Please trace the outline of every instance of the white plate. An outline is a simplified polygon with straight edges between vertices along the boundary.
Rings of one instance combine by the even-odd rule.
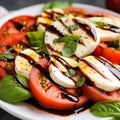
[[[85,112],[81,112],[78,114],[74,114],[66,116],[62,116],[43,111],[29,104],[25,103],[11,104],[4,102],[0,100],[0,107],[9,113],[21,119],[28,120],[111,120],[111,118],[101,118],[93,116],[89,111],[90,110],[83,111]],[[41,5],[35,5],[30,7],[24,8],[9,14],[0,20],[0,26],[9,19],[19,15],[39,15],[43,6],[43,4],[39,4]],[[76,6],[87,9],[91,11],[105,11],[110,12],[112,11],[107,10],[102,8],[96,7],[90,5],[80,4],[76,3],[78,4],[73,4]],[[111,13],[115,14],[117,14],[113,12]]]

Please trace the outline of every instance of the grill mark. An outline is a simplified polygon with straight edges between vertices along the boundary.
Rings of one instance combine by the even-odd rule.
[[[61,90],[61,95],[62,97],[67,99],[73,102],[78,102],[79,100],[79,98],[73,95],[69,94],[66,92],[64,92],[65,88],[59,85],[52,80],[48,72],[47,70],[46,72],[46,68],[45,70],[41,65],[36,63],[31,57],[26,55],[27,54],[20,53],[19,55],[27,60],[28,60],[29,63],[42,72],[48,80],[49,80],[53,83],[57,85]]]
[[[104,59],[100,57],[96,57],[97,61],[98,60],[106,66],[112,73],[112,74],[120,80],[120,73],[119,68],[118,70],[115,66],[108,62]]]
[[[102,73],[102,72],[97,69],[95,65],[84,59],[81,59],[82,61],[90,67],[92,68],[104,78],[106,79],[109,78]]]
[[[67,25],[60,19],[59,21],[66,29],[71,35],[72,33],[72,31],[67,29]]]
[[[50,25],[49,27],[48,25],[47,31],[49,31],[49,32],[58,36],[63,37],[64,35],[52,25]]]
[[[95,42],[97,38],[97,36],[95,30],[91,28],[86,24],[84,23],[80,23],[78,20],[74,19],[72,20],[76,23],[74,24],[78,24],[81,29],[86,32],[87,35],[91,37]]]

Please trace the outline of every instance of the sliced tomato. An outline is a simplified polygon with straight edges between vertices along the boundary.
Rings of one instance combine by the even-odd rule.
[[[37,18],[36,16],[28,16],[27,14],[26,16],[18,16],[12,19],[12,20],[16,25],[20,25],[23,26],[23,31],[31,31],[33,29],[31,27],[35,25],[36,22],[36,18]],[[16,27],[17,27],[17,26]],[[18,27],[19,27],[19,26]]]
[[[97,102],[111,100],[120,100],[120,96],[119,91],[106,92],[102,91],[99,89],[93,86],[91,86],[84,84],[83,87],[84,94],[90,99]]]
[[[90,15],[93,16],[102,16],[105,17],[103,16],[108,17],[120,17],[119,15],[108,12],[98,11],[96,12],[94,12]]]
[[[100,43],[94,51],[93,54],[96,56],[102,56],[107,59],[114,63],[119,64],[120,64],[120,51],[107,47],[108,46],[104,43]]]
[[[7,73],[5,69],[1,67],[0,68],[0,81],[5,75],[6,77]]]
[[[5,45],[5,46],[8,45],[10,46],[16,44],[20,42],[28,43],[26,37],[26,33],[24,32],[17,32],[19,33],[12,34],[8,36],[4,39],[0,41],[0,44]]]
[[[70,101],[69,99],[63,97],[61,93],[62,92],[60,88],[53,83],[51,82],[49,82],[49,86],[47,90],[43,89],[42,84],[41,86],[39,77],[43,75],[38,69],[34,68],[33,68],[30,74],[30,88],[33,95],[39,102],[45,106],[49,107],[47,108],[60,109],[71,109],[79,107],[86,103],[88,100],[88,98],[87,97],[83,95],[79,96],[79,101],[77,102]],[[45,69],[48,65],[48,60],[47,60],[44,58],[40,60],[39,64],[43,66]]]
[[[80,15],[84,15],[82,16],[91,14],[91,12],[85,9],[78,7],[69,7],[64,9],[65,13],[69,14],[70,13],[74,14],[79,16]]]
[[[3,24],[0,30],[0,40],[1,40],[12,34],[18,33],[22,31],[27,32],[32,30],[34,25],[35,25],[36,21],[36,16],[29,16],[25,15],[27,16],[18,16],[13,18],[9,20]]]
[[[0,67],[5,68],[7,63],[8,62],[0,60]]]
[[[0,30],[0,40],[5,38],[6,37],[11,34],[17,33],[18,31],[16,28],[14,23],[13,22],[9,20],[10,21],[8,21],[2,25],[1,29]]]

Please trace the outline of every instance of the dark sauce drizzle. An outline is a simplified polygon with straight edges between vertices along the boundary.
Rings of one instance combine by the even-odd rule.
[[[44,106],[38,102],[35,98],[31,98],[25,101],[26,102],[33,105],[35,107],[39,109],[48,113],[60,116],[65,117],[63,116],[68,116],[74,114],[75,115],[80,113],[83,112],[91,107],[94,103],[93,101],[89,101],[85,104],[79,108],[70,110],[58,110],[49,108],[45,106]]]
[[[42,72],[48,80],[49,80],[53,83],[56,84],[51,78],[49,74],[41,65],[36,63],[32,58],[22,53],[19,54],[19,55],[24,58],[28,60],[29,63]],[[66,98],[73,102],[78,102],[79,98],[77,97],[64,92],[63,93],[64,87],[61,86],[57,84],[61,90],[62,91],[61,95],[65,97],[63,98]]]
[[[120,33],[120,28],[116,26],[110,24],[106,24],[103,26],[98,26],[100,25],[96,26],[102,29],[111,31],[116,33]]]
[[[48,25],[47,31],[48,31],[59,36],[63,37],[64,35],[52,25],[50,25],[49,27]]]
[[[102,63],[107,67],[108,67],[108,68],[114,75],[115,76],[120,80],[120,70],[118,70],[115,66],[108,62],[104,59],[100,57],[96,57],[97,61],[98,60]]]
[[[73,20],[74,22],[79,25],[79,27],[85,31],[86,31],[86,35],[87,33],[92,39],[93,37],[93,39],[95,42],[97,38],[96,33],[93,29],[91,29],[88,25],[84,23],[80,23],[78,20],[74,19]]]
[[[98,70],[95,66],[95,65],[84,59],[80,59],[92,68],[97,72],[103,77],[106,79],[108,77],[106,76]]]

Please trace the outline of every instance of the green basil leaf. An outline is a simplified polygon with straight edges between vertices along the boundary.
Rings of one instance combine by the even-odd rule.
[[[114,120],[120,120],[120,117],[114,117]]]
[[[73,42],[78,42],[79,41],[81,37],[76,35],[71,35],[67,36],[68,35],[61,37],[54,40],[54,43],[66,42],[75,41]]]
[[[14,55],[16,54],[12,54],[10,51],[13,49],[11,48],[7,49],[7,51],[5,53],[1,54],[0,55],[0,60],[5,61],[10,60],[14,60],[16,56]]]
[[[70,77],[74,77],[76,75],[76,71],[75,70],[71,68],[72,69],[70,69],[66,72],[65,73],[66,76]]]
[[[99,27],[103,27],[107,25],[105,23],[100,21],[95,21],[91,20],[89,21],[95,24],[95,25]]]
[[[55,2],[50,2],[45,4],[42,10],[44,11],[48,9],[59,8],[64,8],[72,6],[72,2],[70,1],[71,2],[66,2],[54,1]]]
[[[29,82],[27,78],[23,76],[19,75],[14,76],[16,77],[16,78],[20,83],[23,87],[28,89],[29,87],[29,83],[27,82]]]
[[[79,25],[78,25],[74,24],[76,25],[71,25],[67,27],[67,30],[69,30],[73,31],[78,29],[79,27]]]
[[[10,53],[5,53],[3,54],[6,59],[13,60],[15,59],[15,55]]]
[[[81,78],[77,80],[75,84],[77,88],[78,87],[81,87],[85,82],[86,78],[85,77],[81,77]]]
[[[14,103],[18,102],[23,101],[31,97],[31,95],[30,91],[27,90],[22,87],[22,85],[21,85],[16,81],[12,75],[7,75],[9,76],[5,76],[0,82],[0,100],[6,101],[7,102]]]
[[[71,68],[71,69],[68,70],[70,76],[73,77],[76,75],[76,71],[75,70]]]
[[[77,42],[71,41],[65,43],[63,48],[62,51],[62,55],[65,57],[70,57],[75,53],[77,46]]]
[[[90,112],[95,115],[97,116],[106,117],[112,117],[117,116],[115,117],[120,117],[120,101],[108,101],[106,102],[100,102],[95,104],[90,108]]]
[[[30,44],[31,47],[41,47],[39,48],[44,49],[45,46],[44,42],[45,32],[41,31],[35,31],[33,32],[28,32],[27,34],[28,40]]]
[[[0,56],[0,60],[4,61],[8,61],[7,60],[2,53]]]

